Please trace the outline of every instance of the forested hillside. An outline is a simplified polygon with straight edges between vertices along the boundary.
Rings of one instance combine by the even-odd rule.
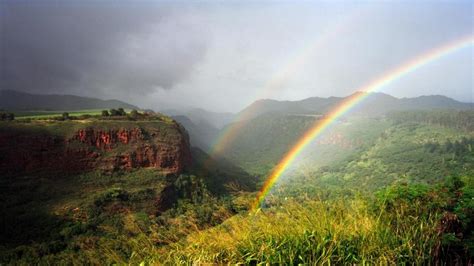
[[[209,125],[215,128],[220,129],[227,124],[231,122],[235,115],[235,114],[227,112],[214,112],[210,111],[200,108],[190,108],[188,109],[179,110],[173,109],[169,109],[161,110],[161,112],[170,116],[176,117],[177,116],[182,116],[186,117],[191,120],[194,124],[201,125]]]
[[[436,109],[441,110],[451,109],[458,110],[468,110],[474,108],[473,103],[463,103],[441,95],[422,96],[413,98],[397,98],[387,94],[381,93],[368,93],[365,100],[354,109],[351,113],[373,116],[377,116],[384,115],[391,112],[415,110],[432,110]],[[294,114],[323,114],[330,110],[347,99],[355,95],[366,94],[366,92],[357,92],[353,94],[345,97],[331,97],[325,98],[317,97],[313,97],[297,101],[258,100],[239,112],[238,118],[249,119],[257,117],[263,114],[273,113]]]
[[[28,172],[2,177],[2,213],[6,214],[2,222],[2,243],[0,255],[2,263],[50,264],[73,263],[147,263],[151,264],[216,263],[250,263],[262,262],[290,264],[299,263],[387,263],[391,264],[449,262],[465,264],[472,260],[474,239],[472,231],[474,218],[472,202],[474,195],[474,135],[471,122],[472,111],[449,111],[451,112],[394,113],[384,118],[349,117],[339,120],[301,154],[294,166],[288,169],[258,209],[249,209],[256,197],[256,192],[284,152],[318,117],[287,115],[264,115],[247,123],[227,158],[214,159],[199,149],[191,149],[192,162],[182,174],[159,173],[149,168],[134,169],[120,168],[114,171],[92,170],[80,173]],[[70,121],[50,120],[1,122],[4,128],[30,130],[63,134],[96,124],[102,118],[93,116]],[[155,122],[145,116],[134,120],[126,117],[102,121],[111,131],[115,126],[148,127],[175,125],[174,121],[162,116]],[[128,146],[122,143],[105,152],[106,157],[127,152]],[[175,137],[162,131],[171,140]],[[22,232],[15,230],[20,225]]]
[[[456,120],[446,125],[413,123],[410,118],[413,114],[396,114],[396,118],[407,117],[403,123],[399,120],[375,121],[370,123],[384,123],[384,129],[377,136],[347,157],[329,164],[292,172],[278,183],[260,209],[232,217],[221,225],[208,230],[194,233],[180,242],[152,251],[152,255],[140,253],[147,262],[189,263],[193,262],[234,263],[254,263],[260,261],[289,264],[302,263],[316,264],[323,263],[378,263],[399,264],[416,262],[421,264],[447,261],[460,264],[469,264],[474,256],[473,212],[474,182],[474,133],[469,130],[459,130],[464,120]],[[439,113],[432,113],[430,117],[440,119]],[[140,245],[147,253],[151,246]],[[449,115],[455,117],[464,115],[454,112]],[[158,255],[166,250],[166,256]]]
[[[192,146],[197,147],[205,151],[207,151],[211,146],[213,142],[217,137],[219,133],[218,129],[210,124],[203,121],[198,122],[194,122],[186,116],[172,116],[173,120],[174,119],[185,127],[189,133],[190,137],[190,141]]]
[[[0,0],[0,266],[7,265],[198,265],[436,265],[474,265],[474,22],[473,0],[437,1],[252,1]]]
[[[290,148],[302,134],[322,117],[318,116],[283,114],[274,113],[260,116],[254,119],[237,122],[238,124],[228,126],[238,128],[238,135],[224,146],[223,156],[252,173],[261,175],[267,173]],[[307,163],[320,166],[345,158],[361,148],[371,143],[390,123],[379,119],[354,118],[350,120],[344,119],[337,121],[320,138],[307,148],[294,168],[298,168]]]
[[[42,117],[0,122],[0,209],[2,216],[0,223],[0,264],[100,264],[107,261],[111,262],[132,257],[134,248],[133,238],[147,232],[157,246],[177,241],[190,232],[218,224],[238,212],[243,207],[229,195],[245,194],[255,190],[256,179],[227,161],[215,161],[201,151],[190,148],[187,134],[184,128],[171,118],[158,114],[136,112],[112,116],[90,115],[75,117]],[[107,257],[118,251],[115,259]]]

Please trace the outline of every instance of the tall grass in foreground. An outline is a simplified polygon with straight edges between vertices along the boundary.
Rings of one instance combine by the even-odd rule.
[[[133,264],[142,261],[151,264],[194,264],[217,263],[237,263],[254,264],[258,263],[307,264],[376,263],[391,264],[407,262],[417,264],[429,262],[433,257],[433,252],[438,240],[436,229],[439,215],[426,213],[421,202],[416,202],[412,205],[400,205],[388,212],[383,210],[375,212],[361,200],[329,202],[313,200],[303,204],[293,201],[287,202],[280,207],[245,215],[238,215],[211,229],[189,235],[186,240],[160,248],[154,246],[146,240],[135,242],[136,247],[134,255],[129,262]]]
[[[211,228],[198,228],[195,220],[188,218],[195,216],[185,215],[178,221],[179,227],[168,225],[168,233],[179,234],[184,238],[173,238],[154,230],[136,234],[133,238],[123,239],[133,252],[125,257],[117,256],[113,248],[108,249],[106,256],[110,261],[122,264],[144,264],[148,265],[163,264],[168,265],[199,264],[300,264],[304,265],[355,264],[381,264],[385,265],[400,264],[437,264],[470,265],[474,256],[472,226],[474,219],[472,200],[474,196],[473,181],[471,177],[453,177],[436,186],[398,182],[369,196],[357,195],[320,200],[315,194],[312,199],[305,196],[290,199],[280,198],[275,200],[270,207],[253,212],[240,213]],[[202,206],[197,204],[191,209],[199,210]]]

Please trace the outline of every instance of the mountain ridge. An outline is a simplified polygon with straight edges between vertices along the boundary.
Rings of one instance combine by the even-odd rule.
[[[190,139],[191,146],[200,148],[204,151],[208,151],[212,144],[214,140],[219,134],[219,129],[215,127],[206,121],[201,121],[200,123],[196,123],[186,116],[182,115],[179,115],[170,117],[172,118],[183,126],[188,131]]]
[[[474,103],[465,102],[461,102],[442,95],[425,95],[409,98],[410,97],[399,98],[383,93],[369,93],[366,99],[355,107],[354,113],[374,115],[382,115],[392,111],[417,110],[442,109],[457,109],[462,110],[474,108]],[[344,100],[357,94],[366,92],[356,92],[345,97],[339,97],[333,96],[325,98],[323,97],[311,97],[295,101],[267,99],[260,99],[252,103],[240,111],[237,115],[241,120],[251,119],[263,114],[272,112],[287,113],[317,113],[322,114],[328,111]]]
[[[189,109],[178,110],[176,109],[169,109],[161,110],[160,112],[173,117],[185,116],[186,117],[195,124],[199,125],[204,124],[208,124],[215,128],[220,129],[230,122],[234,119],[235,115],[234,113],[226,112],[217,112],[211,111],[201,108],[191,108]]]
[[[84,109],[113,108],[140,109],[136,106],[122,101],[112,99],[105,100],[92,97],[85,97],[74,95],[48,94],[35,94],[12,90],[0,90],[0,109],[13,110],[17,111],[20,110],[49,110],[53,111],[60,110],[79,110]]]

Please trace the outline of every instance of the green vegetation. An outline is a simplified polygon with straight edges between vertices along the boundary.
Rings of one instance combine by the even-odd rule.
[[[3,131],[8,131],[9,130],[14,131],[27,132],[30,134],[48,134],[56,136],[70,137],[80,129],[85,127],[103,130],[108,130],[112,128],[120,128],[131,129],[139,127],[138,128],[159,130],[160,134],[164,137],[173,137],[175,129],[169,126],[176,123],[170,117],[156,115],[158,116],[146,117],[137,121],[137,120],[128,119],[128,117],[109,117],[103,119],[99,117],[91,117],[81,120],[73,119],[70,117],[65,121],[61,115],[60,119],[54,120],[45,120],[41,119],[37,120],[17,120],[12,123],[4,123],[0,125]]]
[[[82,123],[94,123],[99,124],[106,120],[106,122],[113,121],[120,121],[124,122],[129,121],[146,121],[163,122],[168,124],[175,123],[174,120],[169,117],[159,113],[151,112],[140,112],[135,109],[129,110],[121,108],[116,109],[104,110],[97,109],[76,111],[41,111],[15,112],[15,117],[17,117],[18,122],[23,124],[33,122],[44,125],[56,121],[62,121],[77,120]]]
[[[126,116],[126,113],[124,109],[122,108],[118,108],[120,109],[110,109],[110,116]]]
[[[354,118],[339,121],[301,155],[294,168],[288,170],[257,210],[249,209],[264,178],[286,150],[314,121],[315,117],[284,115],[267,115],[246,122],[240,135],[227,151],[226,159],[214,160],[198,149],[193,150],[194,163],[187,173],[177,176],[165,176],[148,169],[108,174],[93,172],[70,176],[38,175],[19,177],[2,177],[0,185],[0,210],[6,215],[1,225],[0,263],[33,264],[170,264],[300,264],[469,264],[474,259],[474,135],[471,122],[472,112],[444,111],[415,114],[411,112],[395,113],[383,118]],[[15,122],[2,124],[3,129],[45,131],[56,134],[66,134],[82,123],[99,128],[122,126],[167,126],[166,118],[151,118],[139,112],[131,112],[120,119],[102,115],[84,120]]]
[[[91,109],[87,110],[75,110],[53,111],[18,111],[14,112],[15,116],[20,119],[46,119],[54,117],[61,116],[63,112],[67,112],[70,116],[78,117],[84,115],[92,115],[90,116],[102,114],[101,113],[102,109]]]
[[[0,209],[4,215],[1,224],[0,255],[1,263],[12,262],[27,264],[87,263],[96,262],[113,261],[119,258],[128,258],[132,256],[133,247],[131,239],[146,233],[158,245],[172,243],[191,232],[221,223],[225,219],[235,214],[237,209],[229,198],[213,196],[207,189],[202,178],[190,175],[181,175],[175,179],[161,175],[150,169],[143,169],[127,173],[105,174],[96,171],[76,176],[32,176],[13,181],[9,178],[2,178],[0,186],[1,190],[1,198]],[[114,251],[116,259],[107,257]]]
[[[318,121],[318,116],[272,114],[273,115],[264,115],[251,120],[240,122],[235,126],[239,132],[235,139],[225,145],[224,156],[252,174],[264,175],[275,166],[301,135]],[[376,119],[366,119],[360,118],[349,121],[338,121],[326,131],[320,139],[322,143],[316,143],[306,148],[306,152],[302,155],[296,168],[301,168],[301,165],[310,164],[313,169],[317,166],[323,166],[343,159],[371,144],[391,123]]]
[[[269,208],[248,214],[235,216],[215,228],[193,234],[184,240],[171,246],[165,256],[159,256],[160,252],[151,252],[156,255],[146,258],[148,262],[157,263],[185,264],[200,262],[251,264],[261,262],[273,264],[381,264],[403,264],[407,263],[426,264],[438,260],[465,263],[468,257],[467,245],[472,245],[472,220],[458,218],[466,214],[472,216],[472,203],[467,201],[473,194],[473,187],[457,180],[450,180],[441,186],[434,188],[400,185],[394,185],[380,191],[375,197],[329,200],[324,201],[309,198],[304,201],[288,200]],[[464,234],[470,234],[464,245],[457,237]],[[150,250],[145,248],[142,255]]]
[[[101,112],[101,116],[106,117],[110,116],[110,112],[109,114],[108,110],[102,110]]]
[[[225,157],[232,161],[250,173],[261,175],[267,173],[284,154],[305,130],[307,130],[315,121],[315,117],[299,116],[275,115],[263,115],[259,117],[248,121],[236,122],[240,124],[234,126],[238,131],[238,135],[230,143],[226,143],[225,149],[222,153]]]
[[[0,257],[10,260],[21,260],[25,263],[32,263],[44,255],[51,255],[68,249],[70,253],[84,245],[91,244],[104,238],[113,236],[123,225],[119,218],[125,211],[144,204],[140,209],[149,211],[153,209],[152,203],[144,201],[145,197],[141,197],[144,190],[153,197],[164,185],[166,177],[161,177],[150,171],[142,170],[121,176],[117,175],[108,176],[97,173],[90,173],[79,176],[63,177],[31,177],[13,182],[8,178],[2,178],[2,213],[6,213],[2,222],[2,243],[9,251],[4,251]],[[18,225],[21,229],[20,231],[15,229]],[[65,256],[60,255],[57,259]]]
[[[4,112],[0,112],[0,121],[11,121],[15,119],[15,117],[14,113]]]
[[[438,111],[407,111],[403,112],[391,113],[388,115],[390,119],[395,121],[397,123],[411,122],[428,124],[433,125],[439,125],[445,127],[455,128],[460,129],[466,131],[474,131],[474,111],[452,111],[440,110]]]
[[[402,264],[407,263],[425,264],[443,261],[453,263],[466,264],[474,255],[474,234],[472,230],[474,218],[472,199],[474,195],[474,154],[471,149],[474,142],[472,131],[462,129],[454,123],[443,125],[428,123],[416,124],[408,119],[404,122],[396,120],[392,126],[389,121],[357,121],[358,125],[380,125],[378,136],[355,149],[350,156],[327,165],[292,173],[277,186],[266,200],[264,208],[254,213],[238,215],[212,229],[192,234],[185,239],[162,250],[150,251],[149,247],[142,247],[155,256],[142,254],[140,258],[152,263],[251,263],[310,264],[333,263],[339,264],[368,263]],[[357,136],[360,127],[351,124],[353,131],[346,136]]]
[[[258,100],[253,103],[244,109],[239,113],[239,117],[242,115],[247,118],[255,118],[264,115],[273,113],[290,114],[324,114],[341,103],[346,99],[356,94],[366,94],[363,102],[353,109],[352,113],[355,113],[373,117],[385,115],[391,112],[412,111],[412,110],[419,111],[445,110],[449,109],[456,110],[473,110],[473,103],[463,103],[444,96],[438,95],[423,96],[411,98],[397,98],[387,94],[381,93],[369,93],[358,91],[351,95],[344,97],[330,97],[326,98],[316,97],[312,97],[301,100],[293,101],[281,101],[268,99]]]
[[[189,133],[190,142],[192,146],[202,149],[204,151],[209,151],[216,138],[218,137],[219,130],[210,124],[205,121],[196,123],[192,121],[187,117],[183,116],[173,116],[173,120],[174,119],[184,127]]]
[[[393,126],[384,131],[378,138],[365,149],[345,159],[317,169],[309,169],[299,178],[290,178],[295,185],[290,187],[299,190],[298,185],[309,184],[304,187],[308,189],[313,186],[319,189],[323,187],[331,191],[340,191],[346,188],[355,189],[363,191],[373,191],[381,187],[389,185],[398,180],[403,180],[410,183],[416,183],[433,184],[441,181],[447,176],[453,175],[458,176],[474,176],[474,155],[471,148],[474,143],[474,135],[470,132],[464,132],[453,129],[438,126],[420,125],[406,123]],[[289,189],[287,185],[283,186]]]

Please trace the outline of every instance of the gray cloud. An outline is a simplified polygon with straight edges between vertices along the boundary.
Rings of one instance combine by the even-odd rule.
[[[74,2],[33,2],[18,2],[13,1],[1,3],[1,45],[0,88],[46,93],[52,92],[100,95],[110,97],[115,95],[122,98],[135,94],[148,94],[158,89],[168,89],[187,78],[196,63],[201,61],[206,51],[206,36],[204,31],[200,30],[190,16],[181,16],[187,12],[169,4],[149,4],[120,1],[101,4],[97,2],[86,2],[81,4]]]
[[[371,1],[301,2],[260,2],[248,1],[202,2],[106,1],[102,4],[98,1],[0,1],[1,44],[0,59],[0,87],[42,93],[67,93],[106,98],[118,98],[145,108],[161,109],[193,106],[218,111],[238,111],[259,98],[293,100],[316,96],[345,96],[377,77],[415,56],[467,35],[473,35],[472,3],[468,1],[375,2]],[[411,97],[430,94],[442,94],[462,101],[473,101],[473,72],[472,47],[446,56],[384,87],[383,91],[398,97]]]

